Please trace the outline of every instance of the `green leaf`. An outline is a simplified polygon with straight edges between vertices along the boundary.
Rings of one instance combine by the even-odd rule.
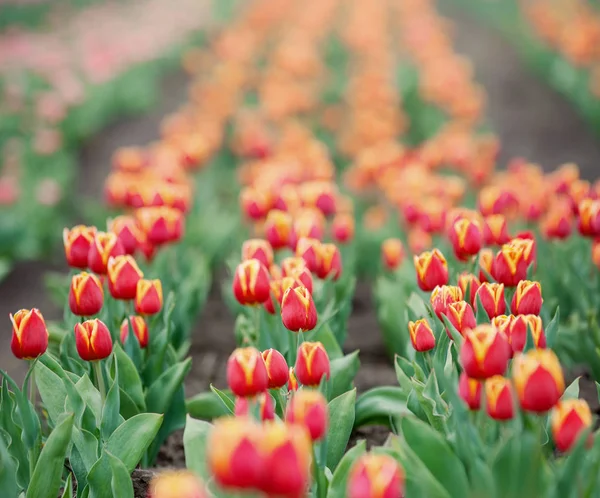
[[[490,321],[489,317],[483,305],[479,294],[476,294],[476,317],[477,323],[478,325],[482,324],[489,323]]]
[[[327,467],[331,469],[335,468],[342,457],[346,448],[354,425],[355,415],[356,389],[352,390],[339,396],[334,399],[328,404],[329,420],[329,429],[327,435]]]
[[[88,375],[84,374],[75,384],[75,387],[87,406],[95,416],[96,420],[96,425],[99,426],[102,419],[102,402],[100,393],[91,381]]]
[[[560,308],[557,306],[556,310],[552,319],[545,329],[546,344],[549,349],[552,349],[554,346],[558,337],[558,333],[560,324]]]
[[[112,470],[108,458],[107,450],[105,449],[90,471],[87,477],[89,498],[114,498],[112,488]]]
[[[120,413],[120,403],[118,379],[118,369],[117,369],[111,386],[109,390],[103,407],[101,425],[100,427],[102,440],[104,441],[108,440],[110,436],[124,420]],[[103,370],[100,363],[99,373]]]
[[[357,350],[354,352],[337,359],[331,360],[330,365],[331,385],[330,394],[330,398],[334,398],[352,389],[354,379],[360,366],[359,351]]]
[[[406,402],[407,397],[405,392],[401,387],[391,386],[380,386],[371,389],[365,392],[358,397],[355,410],[356,414],[355,418],[354,427],[356,428],[367,425],[386,425],[391,428],[391,420],[396,417],[410,412],[407,407]]]
[[[25,498],[55,497],[58,496],[62,479],[62,471],[68,447],[70,442],[74,419],[74,414],[70,414],[59,419],[56,426],[49,436],[41,452],[35,468]]]
[[[112,471],[111,488],[114,497],[125,498],[134,498],[134,492],[133,485],[130,473],[121,460],[116,457],[109,452],[106,452],[109,464]]]
[[[328,489],[327,498],[347,498],[347,483],[350,471],[355,461],[361,456],[366,453],[366,442],[363,440],[358,442],[355,446],[346,452],[340,461],[335,470]]]
[[[61,498],[73,498],[72,474],[69,473],[66,481],[64,485],[63,493]]]
[[[0,433],[0,488],[5,496],[10,497],[17,497],[19,494],[19,487],[17,481],[17,466],[15,461],[8,452],[8,448],[1,432]]]
[[[209,421],[225,415],[230,414],[230,411],[226,408],[221,400],[221,398],[212,391],[205,391],[187,400],[186,401],[186,405],[187,413],[194,418]]]
[[[194,472],[200,477],[206,481],[209,477],[209,473],[206,466],[206,460],[207,440],[212,426],[209,422],[195,419],[188,415],[186,422],[183,439],[186,467]]]
[[[184,379],[191,367],[191,357],[183,362],[177,363],[169,368],[161,375],[157,379],[149,388],[145,396],[147,411],[157,413],[166,413],[176,392],[183,384]]]
[[[106,444],[106,450],[121,460],[130,473],[131,473],[140,461],[144,453],[151,443],[158,432],[163,420],[163,416],[159,414],[149,413],[145,413],[134,416],[122,423],[112,434]]]
[[[329,325],[325,322],[322,327],[317,326],[313,332],[305,334],[305,341],[310,341],[312,342],[317,341],[321,342],[326,350],[331,361],[334,361],[343,356],[343,352]]]
[[[230,397],[225,392],[221,391],[215,387],[211,384],[210,387],[211,391],[218,396],[221,401],[230,414],[235,414],[235,404],[234,400]]]
[[[582,377],[577,377],[566,389],[563,394],[561,398],[563,400],[571,399],[575,399],[579,398],[579,382],[581,378]]]
[[[146,411],[146,405],[143,392],[142,382],[138,372],[133,362],[119,344],[115,344],[113,351],[114,355],[114,361],[118,368],[119,374],[118,378],[119,382],[119,386],[134,402],[140,411]],[[111,374],[113,369],[111,364]]]

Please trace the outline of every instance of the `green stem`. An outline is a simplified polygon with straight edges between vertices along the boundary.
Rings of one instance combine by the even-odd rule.
[[[31,374],[30,374],[28,390],[29,394],[29,400],[35,411],[36,401],[36,393],[35,376],[33,360],[30,364]]]
[[[92,364],[96,379],[97,387],[101,395],[102,405],[104,405],[106,398],[106,387],[104,381],[102,367],[100,361],[93,361]]]
[[[312,446],[313,468],[313,477],[316,487],[316,498],[325,498],[326,494],[326,486],[324,480],[324,476],[319,466],[316,455],[315,447],[314,442]]]
[[[254,326],[256,334],[255,336],[256,346],[259,347],[260,343],[260,337],[261,333],[260,328],[260,306],[254,306],[253,308],[253,312]]]

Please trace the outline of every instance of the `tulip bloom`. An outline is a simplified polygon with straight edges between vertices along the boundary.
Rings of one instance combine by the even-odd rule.
[[[148,241],[154,245],[159,246],[169,242],[174,242],[179,240],[183,234],[184,226],[184,215],[180,210],[172,207],[164,206],[151,206],[137,209],[135,215],[137,221]]]
[[[355,220],[353,214],[341,213],[336,215],[332,222],[331,231],[333,240],[337,242],[343,244],[350,242],[354,238],[355,228]]]
[[[31,360],[45,353],[48,346],[48,331],[43,317],[41,313],[38,309],[34,308],[30,310],[23,309],[18,311],[14,314],[9,314],[12,326],[11,350],[15,357],[19,359]]]
[[[163,301],[162,285],[160,279],[148,280],[142,278],[137,282],[135,300],[135,312],[142,315],[152,315],[157,313],[162,309]]]
[[[447,309],[450,304],[463,300],[463,294],[460,288],[461,287],[446,285],[434,287],[430,297],[430,303],[437,317],[441,320],[443,315],[446,314]]]
[[[258,404],[258,412],[262,421],[271,420],[275,418],[273,398],[267,393],[262,393],[253,398],[245,397],[237,397],[235,401],[235,407],[234,412],[236,416],[249,416],[251,411],[251,406],[256,403]]]
[[[460,374],[458,390],[460,398],[466,403],[470,410],[479,410],[481,402],[482,383],[477,379],[470,378],[464,372]]]
[[[230,356],[227,362],[227,378],[228,384],[231,390],[235,395],[240,397],[251,396],[261,393],[268,389],[269,379],[266,365],[260,352],[253,347],[235,349]]]
[[[266,238],[274,250],[282,249],[289,246],[290,242],[293,220],[292,216],[288,212],[277,210],[270,210],[264,223],[264,232]]]
[[[112,257],[120,256],[125,254],[124,249],[117,237],[114,233],[97,232],[90,246],[88,257],[88,267],[94,272],[101,275],[105,275],[107,271],[108,260]]]
[[[78,225],[69,230],[66,227],[63,231],[63,240],[66,259],[69,266],[73,268],[84,269],[88,268],[88,258],[90,247],[97,231],[96,227],[90,227],[82,225]]]
[[[533,345],[537,348],[546,348],[546,340],[541,317],[534,315],[520,315],[516,316],[512,315],[508,316],[502,315],[492,319],[492,324],[499,328],[506,336],[511,347],[513,353],[522,352],[526,345],[528,330],[531,330],[533,341]]]
[[[381,246],[381,257],[383,264],[388,270],[393,271],[397,269],[402,263],[405,257],[405,253],[403,244],[401,240],[396,238],[389,238],[384,241]]]
[[[431,250],[414,256],[414,263],[417,275],[417,282],[422,291],[432,291],[435,287],[447,284],[448,280],[448,267],[446,259],[438,249]]]
[[[144,275],[131,255],[124,255],[110,258],[107,266],[109,291],[113,298],[123,300],[130,300],[135,299],[137,291],[137,285]]]
[[[69,306],[72,313],[78,316],[90,316],[96,314],[102,309],[103,303],[104,293],[102,284],[99,278],[93,274],[83,272],[72,277],[69,293]]]
[[[300,425],[305,427],[308,431],[312,440],[317,441],[325,437],[327,433],[328,423],[328,411],[327,402],[322,393],[316,390],[306,390],[302,389],[295,392],[288,403],[286,410],[286,415],[285,419],[287,423]]]
[[[410,338],[414,349],[419,352],[425,352],[433,349],[436,343],[434,334],[426,318],[417,320],[416,322],[409,321],[408,326]]]
[[[444,314],[457,331],[463,336],[465,335],[468,330],[475,328],[477,324],[473,308],[465,301],[460,301],[450,304]],[[447,327],[446,332],[451,339],[454,339]]]
[[[554,441],[559,451],[566,452],[570,450],[584,431],[592,426],[592,413],[586,401],[582,399],[568,399],[559,402],[552,410],[551,417],[551,428]]]
[[[462,218],[454,222],[450,230],[449,236],[456,258],[462,261],[466,261],[479,252],[482,246],[482,233],[478,222],[467,218]]]
[[[400,498],[404,496],[404,486],[405,478],[403,470],[395,459],[391,455],[383,454],[367,453],[358,458],[351,467],[348,479],[347,494],[348,498]]]
[[[302,238],[298,240],[295,253],[297,257],[301,257],[305,262],[307,268],[312,272],[316,273],[320,265],[320,259],[321,255],[320,251],[321,243],[319,240],[310,238]]]
[[[297,391],[299,386],[298,385],[298,381],[295,374],[294,369],[294,367],[290,367],[289,370],[288,377],[287,388],[289,392]]]
[[[138,225],[136,219],[132,216],[122,215],[108,221],[108,232],[115,233],[125,252],[125,254],[132,255],[145,239],[145,236]]]
[[[486,379],[485,386],[486,411],[491,418],[497,420],[508,420],[514,418],[514,399],[512,386],[510,380],[500,375]]]
[[[477,291],[476,296],[476,303],[478,298],[490,319],[500,315],[505,314],[506,308],[506,304],[504,294],[504,285],[502,284],[484,282]]]
[[[473,306],[475,305],[475,296],[477,291],[481,285],[480,280],[473,274],[464,272],[459,275],[458,280],[458,285],[461,289],[465,300]]]
[[[318,216],[314,216],[311,214],[305,214],[294,220],[290,237],[289,247],[294,250],[298,241],[302,238],[310,238],[320,240],[322,240],[324,235],[324,230],[322,224]]]
[[[109,331],[105,324],[98,319],[93,319],[75,325],[74,331],[75,335],[76,346],[79,356],[86,361],[94,361],[101,360],[109,356],[112,352],[112,339]]]
[[[578,229],[582,236],[595,237],[600,236],[600,200],[596,200],[588,198],[581,201],[578,206],[578,212],[579,216],[578,221]]]
[[[524,249],[521,245],[517,245],[509,243],[502,246],[501,250],[497,254],[493,262],[492,271],[492,275],[496,281],[503,284],[508,287],[516,287],[519,282],[527,278],[527,272],[529,265],[525,256]]]
[[[282,354],[275,349],[271,348],[262,352],[262,356],[268,373],[268,385],[269,389],[278,389],[284,386],[288,381],[288,366],[286,361]]]
[[[269,273],[265,266],[257,259],[250,259],[239,264],[236,270],[232,286],[234,295],[237,301],[243,305],[253,305],[263,303],[269,299],[271,290]]]
[[[494,258],[494,254],[492,250],[487,248],[485,248],[480,251],[478,260],[479,270],[479,278],[480,282],[487,282],[492,275],[492,270]]]
[[[510,236],[508,232],[506,217],[501,214],[487,216],[484,220],[483,240],[486,245],[495,245],[500,246],[509,242],[510,240]]]
[[[134,334],[137,339],[141,349],[146,348],[149,342],[149,332],[147,323],[142,316],[131,315],[128,320],[126,317],[121,324],[120,333],[120,339],[122,344],[126,344],[125,343],[129,334],[129,322],[131,322]]]
[[[273,249],[272,248],[268,241],[261,239],[250,239],[245,241],[242,246],[242,261],[256,259],[262,263],[265,267],[270,268],[273,263],[274,259]]]
[[[512,299],[511,306],[512,313],[516,315],[527,314],[539,315],[541,311],[543,300],[541,290],[541,285],[539,282],[526,280],[522,280],[518,285]]]
[[[203,484],[194,473],[190,471],[172,470],[163,471],[153,478],[150,484],[148,498],[206,498],[208,497]]]
[[[317,266],[316,271],[318,277],[322,279],[330,277],[334,280],[338,280],[342,272],[342,266],[341,255],[338,247],[334,244],[327,243],[325,244],[321,244],[318,250]]]
[[[330,361],[326,350],[321,342],[303,342],[298,349],[297,359],[294,370],[296,377],[301,384],[307,386],[318,386],[324,375],[328,380],[330,376]]]
[[[289,288],[284,292],[281,303],[281,310],[282,322],[287,329],[294,332],[302,331],[310,331],[316,326],[317,320],[317,313],[313,299],[311,295],[305,287],[297,287],[293,288]]]
[[[563,373],[559,360],[553,351],[548,349],[535,349],[523,354],[516,355],[512,365],[512,376],[521,407],[527,411],[542,413],[551,409],[558,401],[564,392],[565,386]]]
[[[478,326],[474,329],[467,331],[460,352],[460,360],[465,372],[469,377],[479,379],[485,379],[497,375],[502,375],[506,370],[510,356],[510,347],[505,336],[495,327],[486,324]]]
[[[542,233],[546,238],[551,240],[554,239],[563,240],[569,237],[572,231],[572,212],[558,209],[551,209],[548,213],[542,220],[540,224]]]

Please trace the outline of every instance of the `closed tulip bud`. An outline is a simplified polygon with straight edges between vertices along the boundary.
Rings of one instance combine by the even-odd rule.
[[[551,426],[553,438],[557,449],[562,452],[568,452],[577,441],[584,431],[592,426],[592,414],[588,404],[584,399],[568,399],[559,401],[557,405],[552,409],[551,418]]]
[[[490,319],[506,313],[506,305],[504,293],[504,285],[502,284],[484,282],[479,288],[476,294],[476,303],[478,298]]]
[[[511,306],[512,313],[516,315],[527,314],[539,315],[541,311],[543,300],[541,290],[541,285],[539,282],[526,280],[522,280],[518,285],[512,299]]]
[[[514,402],[513,389],[510,380],[500,375],[485,379],[485,388],[486,410],[489,416],[493,419],[502,421],[514,418]]]
[[[302,257],[295,256],[293,257],[287,257],[282,260],[281,265],[282,272],[283,276],[289,276],[302,270],[307,269],[306,263]]]
[[[342,272],[342,266],[341,255],[338,247],[335,244],[327,243],[325,244],[320,244],[319,251],[318,263],[316,271],[318,277],[322,279],[330,277],[334,280],[338,280]]]
[[[287,406],[285,419],[287,423],[300,425],[305,427],[308,431],[312,440],[317,441],[326,436],[328,425],[328,411],[327,402],[322,393],[316,390],[307,390],[303,389],[295,392],[292,396]]]
[[[103,303],[104,293],[102,284],[99,278],[93,274],[83,272],[72,277],[69,293],[69,306],[72,313],[78,316],[90,316],[96,314],[102,309]]]
[[[478,221],[462,218],[454,222],[450,230],[449,238],[453,248],[455,256],[462,261],[466,261],[480,251],[482,244],[482,232]]]
[[[320,252],[321,243],[318,239],[305,238],[301,238],[296,245],[296,256],[302,258],[310,271],[316,273],[320,265],[321,250]]]
[[[292,279],[294,283],[294,287],[302,286],[306,287],[308,291],[312,294],[313,290],[313,279],[312,275],[310,271],[307,267],[304,267],[291,272],[288,272],[285,278],[288,279]]]
[[[281,310],[282,322],[287,329],[296,332],[301,330],[306,331],[310,331],[316,326],[317,320],[317,313],[313,299],[311,295],[305,287],[288,288],[284,293],[281,304]]]
[[[563,240],[569,237],[572,231],[572,212],[559,209],[551,209],[541,221],[541,230],[543,234],[547,239],[552,240],[554,239]]]
[[[447,208],[446,203],[439,201],[436,199],[429,199],[421,206],[418,220],[418,224],[421,229],[427,233],[433,234],[442,232],[446,224],[446,220]]]
[[[515,196],[510,192],[504,188],[492,184],[491,186],[485,187],[480,191],[478,199],[478,210],[485,216],[510,212],[515,207],[517,202]]]
[[[253,398],[247,397],[236,397],[234,410],[235,416],[251,416],[252,406],[256,404],[258,405],[258,413],[262,421],[271,420],[275,418],[273,398],[267,393],[262,393]]]
[[[470,303],[473,307],[475,304],[475,297],[477,291],[481,285],[480,280],[473,274],[464,272],[459,275],[458,280],[458,285],[461,289],[463,293],[464,299]]]
[[[137,291],[137,285],[139,280],[143,278],[143,274],[132,256],[128,255],[124,255],[109,259],[107,267],[108,275],[108,285],[109,291],[114,299],[129,300],[135,299]]]
[[[434,334],[427,320],[423,318],[418,320],[415,322],[409,321],[408,325],[410,338],[414,349],[419,352],[425,352],[433,349],[436,343]]]
[[[149,488],[148,498],[206,498],[208,497],[203,484],[193,472],[189,471],[173,470],[163,471],[152,479]]]
[[[466,332],[464,341],[460,351],[460,360],[464,370],[467,375],[472,378],[483,379],[491,377],[495,375],[503,375],[506,370],[510,356],[510,347],[505,336],[496,327],[487,324],[480,325],[473,329]]]
[[[262,263],[265,267],[270,268],[273,263],[274,257],[273,250],[268,241],[261,239],[251,239],[245,241],[242,246],[242,260],[244,261],[252,259],[256,259]]]
[[[112,257],[120,256],[125,254],[123,247],[119,241],[117,235],[113,233],[97,232],[90,246],[88,257],[88,267],[94,272],[101,275],[105,275],[107,271],[108,260]]]
[[[348,479],[347,494],[348,498],[402,498],[404,495],[404,489],[405,477],[404,472],[397,461],[391,455],[383,454],[367,453],[358,458],[352,465]]]
[[[101,360],[109,356],[112,352],[112,339],[109,331],[105,324],[98,319],[95,319],[76,324],[74,329],[75,335],[76,346],[79,356],[86,361],[94,361]]]
[[[495,245],[500,246],[509,242],[510,240],[510,236],[508,232],[507,221],[505,216],[501,214],[489,215],[484,219],[483,234],[483,242],[487,245]]]
[[[152,315],[158,313],[162,309],[163,301],[162,285],[160,280],[156,279],[154,280],[140,279],[137,284],[135,299],[135,312],[142,315]]]
[[[272,280],[270,283],[270,296],[268,300],[263,303],[265,309],[269,314],[274,315],[276,310],[275,305],[276,301],[281,307],[281,302],[283,294],[282,283],[282,279],[278,280]]]
[[[581,201],[578,206],[578,211],[579,215],[578,222],[578,228],[581,235],[589,237],[595,237],[600,236],[600,200],[596,200],[588,198]]]
[[[355,220],[353,215],[345,213],[339,213],[333,220],[331,230],[333,240],[339,243],[344,244],[353,240],[355,232]]]
[[[533,345],[537,348],[546,348],[546,340],[541,317],[534,315],[520,315],[516,316],[512,315],[508,316],[502,315],[492,319],[492,324],[505,334],[510,345],[513,353],[522,352],[527,342],[528,330],[531,330],[533,341]]]
[[[290,367],[289,370],[289,375],[288,379],[287,388],[289,392],[293,392],[298,390],[298,382],[294,371],[294,367]]]
[[[268,375],[268,385],[269,389],[278,389],[284,386],[288,381],[288,366],[286,361],[282,354],[275,349],[271,348],[262,352],[262,356],[265,363]]]
[[[446,312],[449,305],[462,300],[463,296],[462,290],[458,286],[442,285],[434,288],[430,297],[430,302],[433,309],[438,318],[442,321],[442,317]]]
[[[301,185],[300,191],[300,195],[303,205],[309,207],[314,207],[321,211],[325,216],[329,216],[335,214],[337,201],[337,192],[334,184],[330,182],[319,182],[307,182]]]
[[[458,390],[461,398],[467,405],[469,409],[474,411],[479,410],[481,402],[481,398],[482,384],[479,380],[468,377],[464,372],[460,374]]]
[[[234,295],[237,301],[243,305],[250,305],[261,304],[269,299],[271,290],[269,273],[265,266],[257,259],[251,259],[240,263],[236,270],[232,286]]]
[[[492,269],[495,255],[491,249],[485,248],[480,251],[478,260],[479,270],[479,278],[480,282],[488,282],[490,277],[492,276]]]
[[[18,311],[13,315],[9,314],[12,326],[11,350],[15,357],[19,359],[31,360],[45,353],[48,346],[48,331],[43,317],[41,313],[38,309],[34,308],[30,310],[23,309]]]
[[[137,223],[136,219],[132,216],[123,215],[108,221],[108,232],[116,234],[119,241],[123,247],[125,254],[133,255],[146,238]]]
[[[329,380],[330,374],[330,361],[326,350],[321,342],[303,342],[298,349],[297,358],[294,370],[295,375],[301,384],[307,386],[316,386],[320,384],[321,380],[324,376]]]
[[[292,213],[301,207],[301,202],[297,187],[296,185],[286,184],[281,188],[279,192],[275,197],[273,204],[274,209]]]
[[[274,250],[282,249],[289,246],[292,229],[293,220],[291,215],[285,211],[275,210],[270,210],[264,223],[264,232],[266,238]]]
[[[408,236],[408,244],[410,251],[414,254],[419,254],[431,248],[433,243],[432,235],[419,228],[414,228],[409,231]]]
[[[537,245],[535,235],[530,231],[523,231],[516,235],[514,239],[509,242],[509,245],[515,246],[519,250],[523,250],[523,256],[528,266],[533,264],[535,269],[537,262],[536,260],[537,256]]]
[[[403,244],[401,240],[396,238],[389,238],[384,241],[381,246],[381,256],[383,264],[388,270],[393,271],[397,269],[402,263],[405,257],[405,253]]]
[[[142,349],[146,348],[149,342],[149,332],[147,323],[142,316],[133,315],[128,318],[124,319],[121,325],[120,336],[121,343],[125,344],[126,341],[129,334],[129,323],[131,322],[134,334],[139,344]]]
[[[82,225],[78,225],[69,230],[66,227],[63,231],[63,240],[66,259],[69,266],[73,268],[84,269],[88,268],[88,256],[90,251],[90,247],[97,231],[96,227],[89,227]]]
[[[254,489],[260,485],[264,471],[263,459],[258,448],[260,437],[260,426],[245,417],[221,418],[216,421],[208,437],[207,450],[207,466],[216,483],[226,489]]]
[[[476,321],[473,309],[466,301],[459,301],[448,305],[445,315],[457,331],[463,336],[465,335],[466,331],[476,327]],[[452,335],[446,327],[446,331],[449,337],[453,339]]]
[[[290,248],[294,251],[299,240],[303,238],[309,238],[318,240],[322,240],[324,235],[324,231],[321,220],[316,216],[312,216],[312,214],[307,214],[301,216],[294,221],[292,227],[292,231],[290,237]]]
[[[182,212],[176,208],[164,206],[141,207],[135,211],[135,216],[138,223],[149,242],[157,246],[170,242],[175,242],[179,240],[183,234],[184,226],[184,216]]]
[[[264,218],[269,210],[270,206],[268,196],[263,191],[250,187],[245,187],[240,194],[240,206],[243,213],[248,219],[255,220],[260,220]]]
[[[311,439],[306,429],[299,425],[289,425],[277,422],[273,422],[263,425],[259,444],[263,461],[263,470],[262,479],[258,489],[270,496],[300,497],[305,495],[310,483],[312,455]]]
[[[520,405],[524,410],[539,413],[547,412],[558,402],[564,391],[565,387],[563,372],[559,361],[555,353],[548,349],[534,349],[525,353],[516,355],[512,365],[512,375]]]
[[[527,278],[528,264],[522,247],[512,244],[504,244],[495,257],[492,268],[492,275],[496,281],[503,284],[508,287],[516,287],[519,282]]]
[[[434,249],[431,251],[425,252],[419,255],[414,255],[414,263],[417,275],[417,282],[422,291],[431,291],[437,286],[448,284],[448,267],[446,259],[438,249]]]
[[[267,369],[261,353],[255,348],[250,347],[246,348],[239,348],[233,351],[228,360],[227,365],[227,378],[228,384],[232,392],[238,397],[253,396],[262,392],[268,389],[269,379]]]

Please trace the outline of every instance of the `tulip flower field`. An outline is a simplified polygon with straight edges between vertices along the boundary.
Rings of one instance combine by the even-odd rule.
[[[105,183],[98,186],[104,205],[83,213],[83,223],[60,225],[42,221],[43,228],[62,238],[61,258],[68,270],[48,278],[48,293],[63,312],[57,321],[44,318],[45,310],[33,298],[26,309],[14,309],[5,324],[11,330],[10,353],[24,365],[24,382],[0,368],[0,495],[3,498],[569,498],[600,497],[600,181],[586,180],[575,163],[542,165],[523,157],[500,163],[501,140],[489,123],[486,92],[466,58],[455,49],[452,25],[432,0],[251,0],[235,6],[234,15],[201,43],[184,50],[183,65],[190,79],[185,103],[163,118],[151,143],[132,143],[114,150]],[[170,22],[192,32],[196,22],[184,16],[187,2]],[[161,0],[152,0],[157,16],[172,11]]]

